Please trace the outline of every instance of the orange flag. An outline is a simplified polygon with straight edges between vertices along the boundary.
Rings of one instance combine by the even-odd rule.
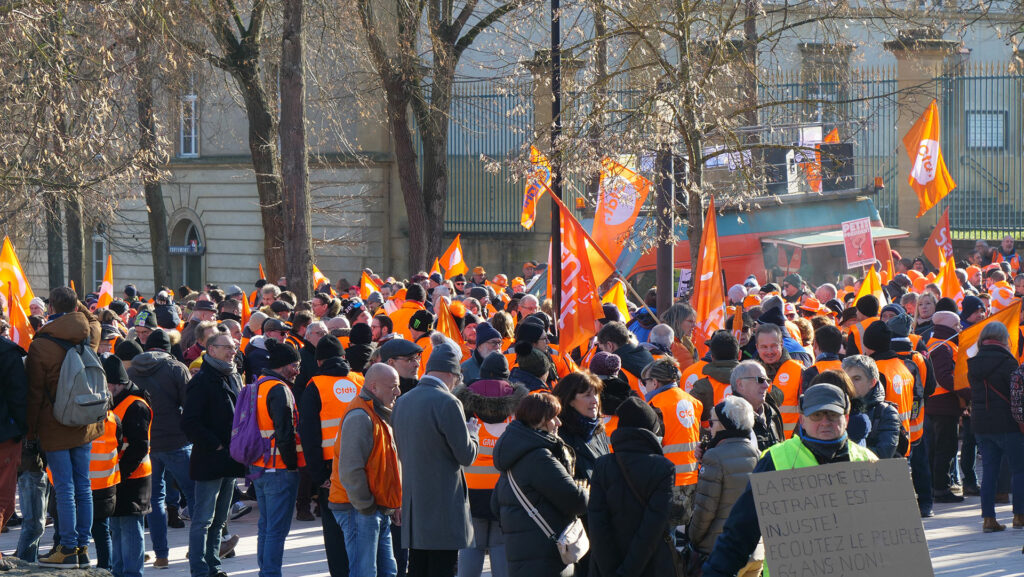
[[[951,256],[944,262],[941,275],[940,288],[942,296],[952,298],[956,303],[958,307],[962,304],[965,295],[962,287],[955,273],[955,259]]]
[[[110,305],[113,299],[113,283],[112,260],[112,255],[108,255],[104,277],[98,297],[97,308],[104,308]]]
[[[939,118],[937,102],[933,99],[928,107],[903,139],[903,145],[913,163],[909,183],[918,195],[920,206],[917,217],[921,217],[951,191],[957,187],[947,169],[941,152]]]
[[[31,343],[34,333],[29,322],[24,310],[17,301],[13,300],[13,293],[11,285],[8,285],[8,316],[10,325],[9,330],[10,340],[18,344],[23,350],[27,352]]]
[[[242,306],[241,323],[243,330],[247,325],[251,316],[251,307],[249,303],[249,299],[243,295],[242,302]]]
[[[923,249],[924,256],[930,260],[934,266],[939,267],[943,265],[944,255],[954,255],[949,224],[949,209],[947,207],[938,221]]]
[[[69,279],[69,288],[73,289],[71,290],[77,293],[77,290],[75,286],[74,281]]]
[[[595,214],[592,235],[594,240],[611,262],[616,262],[623,249],[625,235],[633,225],[652,187],[650,181],[615,161],[605,158],[602,162],[597,208]]]
[[[815,162],[806,164],[807,179],[810,189],[814,192],[821,192],[822,188],[821,171],[821,150],[815,150]],[[833,128],[824,138],[822,142],[830,144],[840,142],[838,128]],[[815,149],[819,148],[819,145],[815,145]]]
[[[698,261],[694,276],[694,307],[698,321],[695,330],[693,341],[702,357],[707,351],[707,347],[704,343],[709,340],[712,334],[725,326],[725,307],[726,301],[721,276],[721,268],[714,197],[711,197],[707,210],[698,255]]]
[[[312,278],[314,289],[318,289],[321,285],[330,283],[330,281],[318,268],[314,263],[312,269]]]
[[[260,279],[266,280],[266,278],[262,263],[259,263],[259,271]]]
[[[361,276],[360,285],[360,296],[364,301],[369,298],[370,294],[375,291],[380,292],[380,286],[364,271]]]
[[[889,303],[882,289],[880,276],[875,267],[873,265],[865,277],[860,288],[854,300],[854,304],[862,297],[870,294],[874,295],[882,306]]]
[[[433,273],[441,274],[442,272],[439,262],[439,258],[435,258],[430,270],[430,274],[435,274]]]
[[[446,300],[442,298],[438,300],[437,312],[437,317],[435,329],[446,336],[460,346],[460,348],[465,348],[463,339]]]
[[[535,222],[537,204],[550,185],[552,179],[550,162],[538,149],[531,145],[530,150],[530,159],[532,171],[526,182],[521,218],[521,225],[527,229],[531,229]]]
[[[449,279],[457,275],[466,273],[469,270],[465,262],[460,240],[461,235],[459,233],[440,259],[442,265],[446,270],[445,278]]]
[[[21,303],[23,310],[29,310],[30,301],[34,298],[34,294],[29,283],[26,275],[14,250],[13,245],[8,237],[4,237],[2,251],[0,251],[0,284],[7,286],[12,294]]]
[[[1016,356],[1020,334],[1019,321],[1021,306],[1021,299],[1015,299],[1007,308],[965,329],[959,333],[958,339],[959,345],[957,351],[954,368],[954,390],[960,390],[969,388],[967,376],[968,365],[967,359],[972,358],[977,354],[980,343],[978,341],[983,328],[987,324],[994,321],[1000,322],[1005,325],[1009,333],[1009,350]]]
[[[558,316],[559,338],[559,350],[567,354],[575,348],[585,346],[587,342],[597,331],[597,322],[604,316],[598,290],[600,285],[607,277],[603,279],[595,275],[587,233],[566,207],[559,201],[561,228],[561,262],[562,266],[561,309]],[[602,256],[602,270],[614,269]]]

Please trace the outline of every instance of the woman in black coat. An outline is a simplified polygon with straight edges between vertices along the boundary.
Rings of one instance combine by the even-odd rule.
[[[556,397],[547,393],[526,395],[517,409],[515,419],[501,436],[494,449],[494,464],[501,474],[491,500],[491,508],[498,518],[504,535],[510,577],[568,577],[574,575],[574,566],[562,562],[554,540],[545,535],[514,494],[510,481],[511,476],[533,506],[556,534],[560,534],[571,522],[586,511],[588,489],[573,479],[573,456],[571,450],[556,434],[560,422],[558,416],[561,408]]]
[[[594,576],[610,576],[623,575],[656,577],[676,575],[669,537],[669,511],[675,472],[674,464],[663,456],[661,444],[656,435],[661,429],[660,420],[656,412],[639,398],[631,396],[621,404],[618,411],[619,423],[611,438],[615,453],[599,457],[594,468],[588,512],[591,559],[590,574]],[[628,482],[623,472],[630,474]]]

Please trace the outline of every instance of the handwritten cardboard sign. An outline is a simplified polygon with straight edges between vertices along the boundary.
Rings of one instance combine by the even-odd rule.
[[[765,549],[766,563],[773,577],[816,577],[833,576],[881,577],[904,576],[925,577],[934,576],[923,528],[906,461],[900,458],[875,462],[853,462],[754,474],[750,479]]]

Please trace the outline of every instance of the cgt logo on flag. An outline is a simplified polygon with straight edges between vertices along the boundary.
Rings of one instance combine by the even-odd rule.
[[[452,268],[459,264],[462,260],[462,254],[460,248],[456,247],[453,251],[451,255],[447,264],[446,268]]]
[[[934,140],[927,139],[920,142],[916,159],[912,172],[912,176],[919,184],[924,185],[930,183],[935,179],[940,151],[939,143]]]
[[[605,223],[609,225],[621,225],[631,218],[634,212],[639,194],[631,182],[619,175],[605,179],[605,186],[602,190],[603,198],[600,204],[604,217]]]

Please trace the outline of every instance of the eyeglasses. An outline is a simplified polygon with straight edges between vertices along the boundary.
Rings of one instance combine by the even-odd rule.
[[[419,363],[421,360],[421,355],[417,354],[418,355],[404,356],[397,356],[393,358],[397,359],[402,360],[410,362],[414,362]]]
[[[838,423],[844,416],[844,415],[828,411],[818,411],[809,415],[804,415],[813,422],[819,422],[826,418],[829,422]]]
[[[771,384],[771,381],[767,377],[761,376],[752,376],[748,377],[743,377],[740,379],[752,379],[756,381],[761,384]]]
[[[233,351],[237,351],[238,347],[232,345],[214,344],[209,346],[211,347],[210,348],[216,347],[229,349]]]

